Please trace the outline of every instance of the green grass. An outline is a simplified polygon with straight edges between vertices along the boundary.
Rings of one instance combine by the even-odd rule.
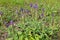
[[[39,1],[35,0],[0,0],[0,14],[1,12],[4,14],[0,15],[0,38],[2,40],[1,38],[4,38],[2,39],[4,40],[4,39],[7,40],[54,40],[52,39],[57,40],[59,39],[57,34],[60,30],[59,31],[60,27],[60,11],[59,13],[60,9],[60,0],[37,0]],[[33,5],[33,7],[35,3],[36,5],[37,3],[38,7],[37,9],[30,7],[31,2]],[[7,27],[6,24],[10,23],[10,22],[12,19],[14,23],[10,25]],[[21,9],[19,8],[23,8],[25,10],[23,12],[19,10]],[[27,10],[31,11],[27,13],[26,9]],[[7,32],[9,34],[4,34]],[[42,14],[43,13],[45,14]]]

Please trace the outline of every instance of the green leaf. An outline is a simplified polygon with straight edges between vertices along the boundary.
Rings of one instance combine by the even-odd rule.
[[[19,36],[20,35],[23,33],[20,31],[17,32]]]
[[[14,36],[14,40],[18,40],[18,37],[16,33]]]
[[[36,40],[32,37],[30,37],[30,40]]]
[[[35,36],[35,40],[39,40],[39,35],[36,34]]]
[[[27,36],[25,39],[26,40],[28,40]]]
[[[19,38],[19,40],[23,40],[24,36],[22,34]]]
[[[13,38],[8,38],[5,40],[13,40]]]

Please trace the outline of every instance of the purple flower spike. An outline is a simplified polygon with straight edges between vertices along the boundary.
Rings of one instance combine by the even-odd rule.
[[[38,8],[38,5],[36,4],[32,7],[34,8]]]
[[[11,25],[15,24],[14,23],[11,19],[10,24]]]
[[[31,3],[30,6],[31,7],[34,5]]]

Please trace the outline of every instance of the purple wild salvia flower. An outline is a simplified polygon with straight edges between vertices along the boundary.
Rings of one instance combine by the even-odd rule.
[[[31,2],[30,7],[33,7],[33,4]]]
[[[36,9],[37,7],[38,9],[38,5],[36,4],[32,7]]]
[[[14,23],[12,19],[10,22],[10,25],[13,25]]]

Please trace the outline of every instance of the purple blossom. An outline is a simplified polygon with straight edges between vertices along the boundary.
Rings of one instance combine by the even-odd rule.
[[[38,8],[38,5],[36,4],[34,4],[33,8]]]
[[[30,7],[33,7],[33,4],[31,2]]]
[[[13,25],[14,23],[12,19],[10,22],[10,25]]]

